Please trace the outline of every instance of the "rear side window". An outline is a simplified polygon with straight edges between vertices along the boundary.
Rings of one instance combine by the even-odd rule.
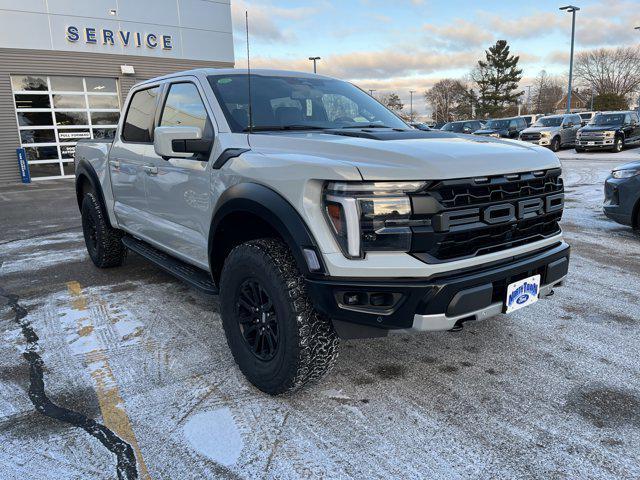
[[[160,126],[182,126],[199,127],[204,133],[207,127],[208,117],[204,104],[200,96],[196,86],[192,83],[177,83],[171,85],[161,117]]]
[[[129,105],[124,122],[122,136],[123,140],[128,142],[151,143],[151,134],[155,112],[156,102],[159,91],[159,87],[155,87],[138,91],[133,96]]]

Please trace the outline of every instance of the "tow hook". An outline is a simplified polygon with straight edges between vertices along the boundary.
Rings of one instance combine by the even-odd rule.
[[[463,322],[459,320],[454,325],[449,331],[450,332],[458,332],[463,330]]]

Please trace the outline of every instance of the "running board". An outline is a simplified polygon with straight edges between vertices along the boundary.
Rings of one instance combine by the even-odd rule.
[[[218,295],[218,290],[211,278],[211,275],[206,271],[187,263],[159,250],[145,242],[129,236],[122,237],[122,243],[129,249],[154,263],[169,273],[205,294],[212,295]]]

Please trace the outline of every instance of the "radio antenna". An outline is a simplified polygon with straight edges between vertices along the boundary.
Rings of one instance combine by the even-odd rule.
[[[247,56],[247,69],[248,91],[248,106],[249,128],[249,133],[253,133],[253,122],[252,103],[251,80],[250,54],[249,37],[249,29],[248,12],[246,9],[245,14],[246,40]]]

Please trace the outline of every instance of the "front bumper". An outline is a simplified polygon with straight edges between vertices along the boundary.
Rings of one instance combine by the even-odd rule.
[[[446,272],[424,280],[406,279],[382,279],[378,280],[348,279],[307,279],[307,289],[316,309],[335,321],[345,322],[392,331],[427,331],[451,329],[458,321],[485,318],[501,313],[507,287],[512,282],[537,274],[541,275],[541,296],[545,295],[567,275],[569,261],[570,247],[563,241],[553,246],[518,256],[460,271]]]
[[[595,140],[589,140],[577,139],[575,142],[575,146],[579,148],[588,149],[599,149],[612,148],[614,144],[615,138],[611,137],[612,138],[606,138]]]
[[[640,176],[636,176],[622,179],[616,179],[611,176],[605,180],[604,192],[605,200],[604,198],[603,210],[606,216],[621,224],[631,226],[633,221],[634,208],[640,200]]]

